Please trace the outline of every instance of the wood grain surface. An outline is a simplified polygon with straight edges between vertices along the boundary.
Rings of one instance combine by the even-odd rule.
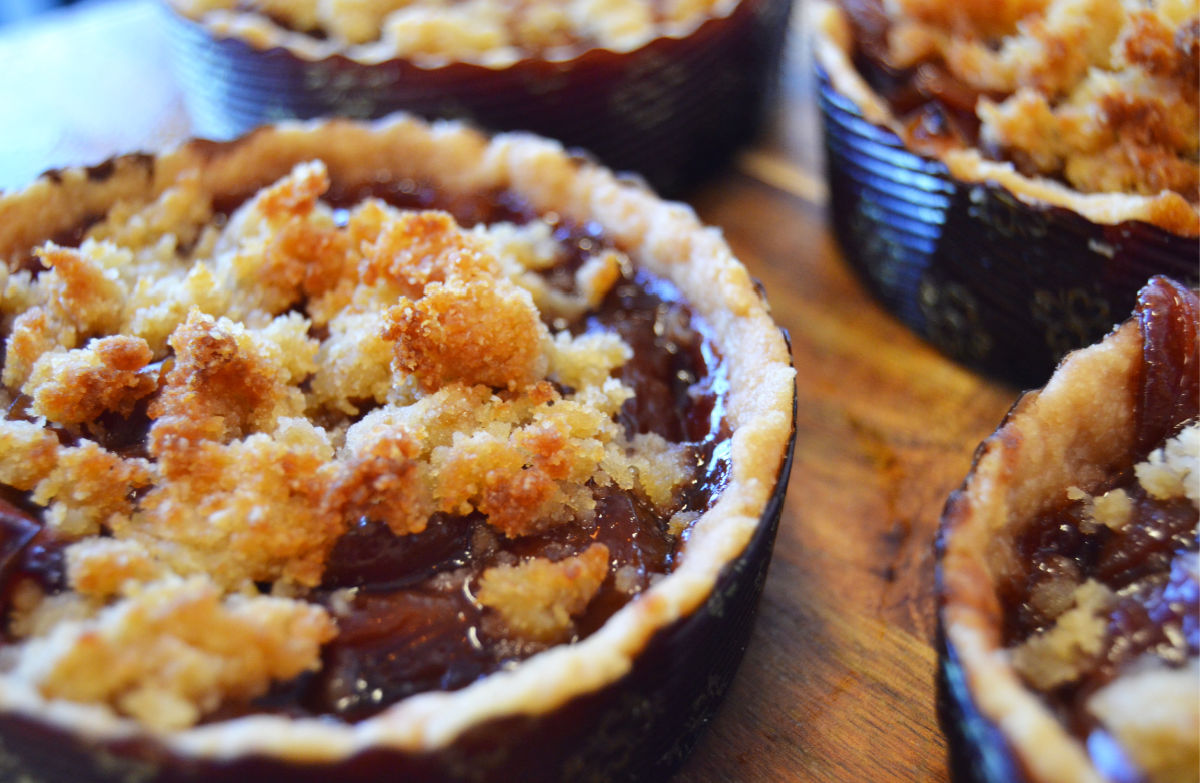
[[[753,640],[729,696],[678,781],[946,781],[945,752],[934,709],[933,536],[944,499],[964,478],[975,445],[995,427],[1017,392],[965,371],[939,355],[878,307],[846,267],[827,228],[818,138],[803,32],[796,12],[776,114],[761,140],[689,199],[704,220],[721,227],[740,258],[763,283],[779,323],[790,332],[798,375],[797,443],[789,493]],[[85,4],[42,21],[0,33],[0,189],[19,186],[47,167],[96,162],[115,152],[156,148],[187,136],[191,125],[172,77],[153,0]]]

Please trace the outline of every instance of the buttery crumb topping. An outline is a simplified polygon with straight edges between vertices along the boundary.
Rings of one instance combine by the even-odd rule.
[[[889,25],[882,46],[887,65],[899,69],[917,68],[918,80],[960,109],[968,110],[981,123],[979,145],[1012,161],[1024,172],[1061,178],[1079,191],[1153,195],[1174,190],[1194,205],[1200,200],[1200,121],[1197,84],[1200,62],[1200,13],[1194,0],[1155,2],[1148,0],[1025,0],[950,2],[923,0],[887,0],[878,4]],[[946,79],[959,83],[958,91],[937,85]]]
[[[1143,584],[1131,583],[1114,590],[1063,561],[1044,561],[1049,577],[1039,582],[1028,602],[1045,621],[1043,629],[1011,647],[1012,666],[1030,685],[1046,694],[1070,686],[1083,687],[1083,709],[1112,736],[1151,782],[1194,780],[1200,749],[1196,738],[1200,720],[1200,703],[1196,698],[1198,668],[1193,631],[1184,623],[1182,630],[1160,631],[1160,626],[1171,622],[1171,612],[1194,616],[1195,585],[1200,569],[1194,545],[1196,531],[1194,520],[1191,529],[1175,533],[1185,542],[1181,550],[1143,568]],[[1167,537],[1161,528],[1132,529],[1165,512],[1161,507],[1142,508],[1131,496],[1136,488],[1153,502],[1191,507],[1192,521],[1200,505],[1200,424],[1193,421],[1134,466],[1133,488],[1118,488],[1094,496],[1074,486],[1067,491],[1067,500],[1082,504],[1079,531],[1090,536],[1103,528],[1131,536],[1124,544],[1129,551],[1141,542]],[[1104,659],[1120,660],[1122,649],[1154,638],[1157,633],[1165,639],[1117,666]],[[1111,579],[1117,568],[1132,569],[1136,551],[1101,574]],[[1096,678],[1098,684],[1088,689],[1088,677]],[[1137,606],[1139,598],[1151,608]]]
[[[419,534],[440,516],[483,518],[494,535],[510,540],[594,520],[597,490],[621,491],[668,519],[679,511],[679,491],[695,472],[695,449],[651,432],[627,432],[618,415],[635,392],[616,376],[633,351],[617,333],[564,326],[603,300],[630,262],[622,252],[598,245],[568,275],[570,285],[552,284],[541,273],[562,260],[552,225],[542,220],[462,227],[445,211],[403,211],[374,198],[336,210],[323,200],[331,182],[322,162],[304,163],[224,217],[186,179],[150,204],[122,204],[88,229],[77,248],[47,242],[36,250],[37,269],[0,267],[0,334],[6,335],[1,397],[10,414],[0,422],[0,482],[21,494],[64,548],[65,591],[44,591],[31,579],[16,585],[8,624],[15,669],[48,697],[100,703],[158,729],[191,726],[230,700],[253,700],[275,683],[321,667],[321,646],[341,632],[333,612],[302,597],[322,583],[333,549],[350,527],[368,518],[401,537]],[[619,563],[599,542],[570,557],[511,558],[483,571],[477,597],[510,636],[543,645],[571,639],[576,619]]]
[[[172,0],[173,5],[183,14],[224,29],[258,32],[274,24],[341,49],[371,51],[373,57],[391,56],[425,60],[482,62],[501,65],[529,55],[556,57],[571,56],[591,47],[626,51],[645,44],[657,36],[687,30],[732,5],[728,0],[461,0],[286,0]]]

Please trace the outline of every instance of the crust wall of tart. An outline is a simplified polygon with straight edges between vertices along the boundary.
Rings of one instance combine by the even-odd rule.
[[[980,714],[1000,730],[1033,780],[1105,782],[1095,769],[1084,746],[1070,734],[1014,669],[1002,638],[1004,611],[997,594],[997,584],[1017,569],[1014,541],[1019,526],[1061,501],[1065,487],[1092,488],[1125,463],[1135,448],[1137,378],[1142,357],[1142,339],[1136,320],[1130,320],[1100,343],[1069,355],[1043,390],[1024,394],[998,431],[980,445],[970,478],[947,502],[939,540],[942,625],[947,643],[957,655],[971,697]]]
[[[467,62],[491,68],[506,68],[523,59],[542,59],[558,63],[568,62],[593,49],[621,53],[635,51],[657,38],[685,38],[710,19],[727,18],[737,6],[740,0],[705,0],[675,3],[668,17],[656,21],[649,13],[653,5],[647,1],[578,3],[576,18],[561,20],[572,32],[562,44],[545,46],[543,52],[535,53],[515,42],[503,42],[505,27],[520,29],[521,21],[503,17],[509,10],[496,3],[476,3],[476,9],[489,16],[486,24],[469,24],[463,19],[446,18],[439,23],[431,17],[417,18],[411,5],[403,9],[407,16],[394,25],[400,36],[388,34],[385,20],[373,20],[378,32],[373,36],[342,36],[325,31],[319,36],[295,30],[272,18],[269,8],[252,11],[228,7],[236,4],[198,0],[163,0],[173,11],[198,22],[218,38],[237,38],[260,50],[285,49],[301,59],[315,61],[339,54],[362,64],[375,64],[401,58],[421,67],[436,68],[455,62]],[[586,31],[605,18],[614,20],[610,30]],[[494,26],[497,34],[491,36],[477,28]],[[546,20],[533,20],[533,27]],[[295,20],[312,23],[316,20]]]
[[[1132,220],[1144,221],[1170,232],[1190,237],[1200,235],[1200,210],[1177,193],[1165,190],[1155,196],[1121,193],[1084,193],[1053,179],[1024,175],[1012,163],[987,159],[976,148],[944,150],[938,157],[955,179],[968,183],[987,183],[1002,186],[1026,204],[1059,206],[1069,209],[1098,224],[1113,225]],[[814,32],[814,55],[817,63],[826,73],[834,89],[854,102],[867,120],[892,131],[900,138],[904,138],[903,128],[887,102],[872,89],[853,64],[854,39],[851,24],[842,8],[827,0],[817,0],[809,6],[810,27]]]
[[[577,220],[593,220],[641,267],[674,283],[706,326],[715,347],[726,359],[730,382],[726,411],[732,433],[729,483],[717,502],[694,525],[679,565],[582,642],[557,646],[458,691],[420,693],[355,724],[341,724],[317,718],[292,719],[262,714],[155,735],[167,748],[185,755],[223,760],[252,752],[298,761],[334,761],[372,746],[419,752],[442,748],[474,724],[506,715],[539,715],[613,682],[629,672],[640,650],[656,631],[693,611],[707,598],[722,569],[746,548],[776,487],[792,427],[793,372],[787,347],[754,283],[716,229],[703,227],[689,207],[661,201],[647,190],[566,154],[556,143],[520,134],[500,135],[491,140],[456,123],[427,124],[400,114],[371,124],[336,120],[265,128],[230,144],[194,141],[157,157],[129,156],[95,169],[50,172],[24,191],[0,196],[0,256],[11,264],[23,261],[35,245],[91,222],[118,200],[146,203],[183,178],[191,178],[201,193],[241,198],[287,174],[297,163],[322,158],[334,183],[372,182],[380,173],[432,183],[452,195],[505,188],[519,193],[537,213],[552,211]],[[32,716],[96,741],[143,735],[147,729],[98,706],[45,699],[33,685],[0,673],[0,710]]]

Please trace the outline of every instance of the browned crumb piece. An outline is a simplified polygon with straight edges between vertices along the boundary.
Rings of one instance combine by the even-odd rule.
[[[404,212],[382,222],[382,228],[372,242],[364,246],[364,267],[360,275],[364,284],[371,285],[382,279],[398,285],[402,294],[409,298],[419,298],[430,283],[444,283],[453,279],[466,281],[484,278],[493,279],[498,275],[499,267],[495,259],[486,253],[478,239],[460,229],[452,216],[444,211]],[[377,202],[366,205],[351,226],[370,224],[383,219],[383,209]]]
[[[546,365],[542,343],[548,336],[528,293],[505,280],[452,281],[445,283],[432,283],[427,286],[422,297],[415,301],[404,301],[388,310],[385,337],[396,342],[394,363],[397,369],[415,375],[426,390],[435,390],[449,383],[481,384],[500,389],[516,390],[529,386],[545,373]]]
[[[92,537],[76,542],[66,549],[67,571],[72,589],[79,593],[103,598],[119,593],[128,584],[140,584],[153,581],[166,575],[164,566],[153,558],[150,552],[138,541],[103,537]]]
[[[376,439],[366,449],[339,463],[338,474],[331,482],[324,501],[326,513],[336,518],[351,520],[363,517],[386,524],[397,536],[424,531],[434,505],[430,497],[428,464],[417,460],[422,446],[409,433],[399,430]]]
[[[85,335],[116,332],[120,327],[125,288],[118,280],[106,273],[105,268],[95,259],[76,248],[65,248],[49,243],[35,251],[39,258],[51,270],[44,275],[50,301],[79,332]]]
[[[318,666],[320,645],[335,636],[335,626],[323,608],[296,601],[271,597],[222,596],[219,588],[202,578],[158,582],[103,611],[94,619],[62,622],[47,636],[30,641],[17,673],[35,684],[46,697],[105,704],[155,729],[166,730],[188,727],[223,703],[249,700],[265,692],[272,681],[289,679]]]
[[[609,568],[609,551],[603,544],[593,544],[581,554],[556,561],[538,557],[516,565],[502,565],[487,569],[480,577],[477,598],[484,605],[496,610],[511,632],[530,640],[547,643],[559,642],[568,638],[573,626],[571,618],[583,612],[607,575]]]
[[[79,446],[59,449],[54,469],[34,488],[32,499],[35,503],[49,506],[45,514],[45,522],[60,534],[71,538],[97,534],[103,526],[108,526],[118,517],[129,514],[134,509],[130,498],[134,491],[150,485],[153,479],[151,467],[147,461],[140,459],[126,459],[105,450],[92,441],[83,441]]]
[[[43,354],[35,364],[29,380],[21,390],[31,397],[33,412],[57,423],[74,424],[92,421],[108,410],[127,417],[139,401],[157,389],[157,373],[144,371],[153,358],[147,342],[141,338],[119,335],[94,340],[82,349]]]
[[[194,309],[185,323],[175,330],[168,341],[175,352],[175,365],[167,375],[162,394],[150,405],[149,414],[156,421],[150,433],[150,452],[162,461],[165,472],[170,476],[178,469],[187,470],[187,454],[202,440],[222,442],[258,429],[269,429],[280,414],[290,412],[288,404],[299,392],[289,387],[287,370],[269,359],[242,326],[223,319],[219,321]]]

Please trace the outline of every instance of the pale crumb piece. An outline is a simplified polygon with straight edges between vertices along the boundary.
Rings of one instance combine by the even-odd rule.
[[[1132,520],[1133,506],[1132,500],[1124,489],[1118,488],[1109,491],[1099,496],[1094,496],[1077,487],[1070,487],[1067,491],[1068,500],[1083,502],[1084,516],[1079,527],[1086,533],[1093,533],[1101,526],[1120,531]]]
[[[1148,456],[1146,460],[1134,467],[1139,482],[1151,497],[1161,500],[1183,497],[1189,498],[1194,505],[1200,507],[1200,424],[1193,423]]]
[[[673,515],[668,523],[668,532],[672,537],[677,538],[683,534],[691,524],[701,516],[701,512],[697,511],[680,511]]]
[[[1048,564],[1053,564],[1054,568],[1047,573],[1045,578],[1040,579],[1032,589],[1029,598],[1030,606],[1043,618],[1050,620],[1057,618],[1074,605],[1076,600],[1076,594],[1082,579],[1078,565],[1070,558],[1059,556],[1050,560]]]
[[[614,575],[614,588],[618,591],[628,595],[638,592],[642,581],[641,574],[636,566],[626,564],[617,569]]]
[[[636,485],[643,495],[660,508],[669,506],[680,483],[680,479],[694,463],[694,451],[689,445],[671,443],[655,433],[637,434],[622,450],[622,444],[610,444],[603,465],[621,489],[629,489]]]
[[[30,490],[53,470],[60,447],[58,437],[35,423],[16,420],[0,419],[0,483],[25,491]]]
[[[43,354],[34,365],[29,379],[21,391],[32,398],[31,408],[35,414],[61,424],[77,424],[94,420],[108,410],[128,418],[137,402],[157,390],[158,372],[146,369],[153,357],[149,345],[141,338],[118,335],[92,340],[85,348]]]
[[[1102,647],[1108,619],[1103,612],[1111,605],[1113,594],[1106,586],[1099,582],[1089,579],[1077,588],[1074,595],[1074,607],[1061,614],[1050,628],[1026,640],[1012,650],[1012,659],[1015,669],[1036,688],[1044,691],[1072,681],[1079,676]]]
[[[77,593],[103,598],[122,592],[127,584],[141,584],[153,581],[168,575],[164,565],[154,560],[148,549],[137,541],[112,538],[93,537],[76,542],[66,548],[65,554],[70,585]]]
[[[82,620],[94,616],[102,607],[102,603],[91,597],[68,591],[47,595],[36,580],[30,579],[17,580],[13,589],[7,630],[14,638],[19,639],[47,635],[58,623]],[[22,649],[14,647],[8,649],[17,650]]]
[[[35,503],[48,507],[43,519],[48,526],[66,539],[98,534],[102,527],[111,524],[115,518],[131,513],[133,506],[129,498],[135,490],[148,486],[156,479],[152,467],[145,459],[125,459],[90,441],[82,441],[78,447],[60,447],[54,469],[35,486],[31,499]]]
[[[1117,488],[1093,499],[1092,512],[1093,517],[1097,523],[1114,530],[1122,530],[1132,519],[1133,508],[1131,499],[1124,490]]]
[[[28,379],[36,362],[42,355],[55,349],[76,347],[78,339],[78,332],[59,315],[42,306],[35,306],[23,312],[14,319],[12,328],[5,345],[3,374],[0,378],[4,385],[12,389],[20,389]]]
[[[329,335],[321,344],[316,360],[317,367],[311,381],[309,399],[310,407],[317,408],[326,407],[351,416],[356,415],[363,403],[385,403],[394,385],[390,367],[393,345],[383,338],[384,319],[382,313],[343,311],[328,322]]]
[[[556,334],[549,348],[550,374],[562,384],[572,388],[601,385],[613,370],[617,369],[632,357],[632,351],[618,335],[604,332],[573,336],[566,331]]]
[[[60,623],[49,635],[28,641],[15,674],[36,684],[45,697],[106,704],[156,730],[187,728],[224,702],[248,700],[265,692],[272,681],[289,679],[319,666],[319,646],[336,635],[335,625],[322,607],[275,597],[222,596],[220,588],[202,578],[166,580],[149,585],[89,620]]]
[[[1175,668],[1149,662],[1130,670],[1092,695],[1087,703],[1088,711],[1102,722],[1152,783],[1192,783],[1196,778],[1200,762],[1200,661],[1193,656],[1184,666]]]
[[[38,284],[46,289],[49,306],[61,313],[64,321],[73,325],[80,335],[111,333],[119,329],[127,288],[104,262],[104,253],[116,250],[113,245],[102,243],[91,253],[75,248],[65,248],[49,243],[34,251],[49,271],[39,276]]]
[[[109,209],[104,220],[87,230],[87,238],[99,241],[106,240],[122,247],[133,248],[158,247],[165,238],[172,255],[180,248],[194,244],[202,229],[211,221],[213,214],[211,202],[203,194],[197,174],[188,172],[181,177],[177,184],[167,189],[155,200],[148,204],[133,202],[119,202]]]
[[[513,566],[500,566],[487,569],[480,577],[477,596],[480,603],[498,611],[511,632],[529,639],[548,643],[561,641],[568,637],[572,628],[572,617],[583,612],[607,575],[609,568],[607,547],[602,544],[593,544],[581,554],[554,562],[541,558],[535,558]]]

